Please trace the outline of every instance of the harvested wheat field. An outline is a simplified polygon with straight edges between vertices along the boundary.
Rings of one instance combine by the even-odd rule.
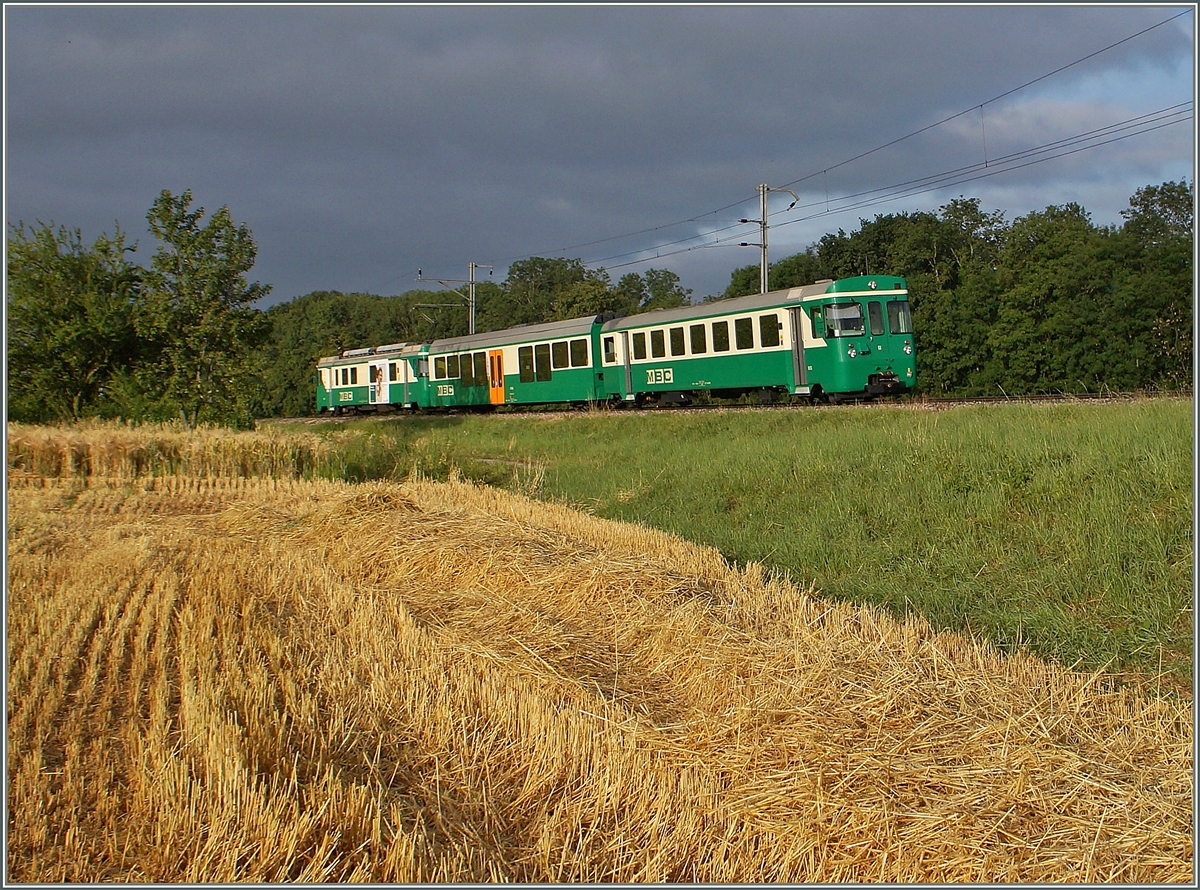
[[[1027,657],[1000,657],[979,643],[817,597],[672,537],[464,483],[347,484],[225,475],[51,476],[10,467],[8,486],[8,879],[13,881],[246,882],[611,881],[802,882],[1192,882],[1192,703],[1100,676],[1072,673]]]

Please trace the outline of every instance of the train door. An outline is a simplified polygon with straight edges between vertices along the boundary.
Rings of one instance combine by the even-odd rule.
[[[631,366],[631,352],[629,346],[629,331],[622,331],[622,339],[624,366],[625,394],[626,398],[632,397],[633,388]]]
[[[388,361],[374,361],[369,364],[369,404],[387,404],[389,387],[388,378]]]
[[[489,399],[491,404],[505,404],[504,379],[501,350],[490,350],[488,354],[489,386]]]
[[[794,307],[789,309],[790,319],[794,391],[801,392],[808,392],[807,369],[805,358],[803,338],[803,320],[804,311],[802,307]]]

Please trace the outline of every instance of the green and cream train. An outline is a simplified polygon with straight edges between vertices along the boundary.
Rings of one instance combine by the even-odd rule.
[[[765,398],[787,397],[839,401],[902,393],[913,389],[916,371],[912,323],[905,279],[880,275],[829,281],[779,291],[623,317],[593,316],[418,343],[402,343],[348,350],[317,362],[316,409],[337,414],[378,410],[482,409],[535,404],[685,404],[701,391],[726,399],[754,392]]]

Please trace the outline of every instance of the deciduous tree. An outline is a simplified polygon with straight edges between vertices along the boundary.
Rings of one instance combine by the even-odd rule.
[[[112,398],[113,380],[136,363],[140,352],[132,317],[142,271],[125,257],[136,246],[126,246],[124,234],[117,228],[115,236],[100,235],[90,247],[84,244],[80,230],[43,224],[29,229],[22,223],[9,229],[7,267],[7,342],[8,414],[11,419],[34,422],[120,413]]]
[[[138,335],[155,350],[157,359],[140,378],[147,390],[156,394],[154,412],[160,416],[181,416],[188,422],[246,422],[249,418],[255,379],[260,369],[255,351],[269,334],[265,319],[252,305],[271,289],[259,283],[248,284],[245,275],[254,265],[258,248],[246,224],[234,224],[227,206],[221,207],[203,224],[204,208],[191,209],[192,195],[190,189],[177,196],[164,189],[146,216],[152,232],[161,242],[146,273],[144,297],[137,320]]]

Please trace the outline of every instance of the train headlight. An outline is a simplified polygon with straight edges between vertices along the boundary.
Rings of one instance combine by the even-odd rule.
[[[855,346],[851,344],[848,349],[847,355],[851,358],[855,358],[858,353]]]
[[[906,355],[911,355],[913,352],[913,348],[911,344],[907,340],[902,348]]]

